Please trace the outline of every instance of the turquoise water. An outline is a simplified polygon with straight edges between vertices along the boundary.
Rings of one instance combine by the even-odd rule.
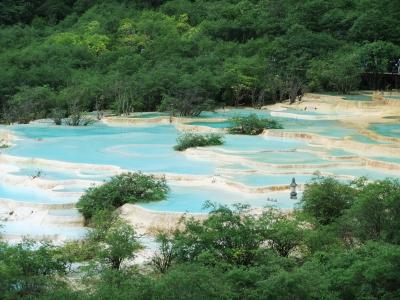
[[[77,209],[58,209],[54,210],[49,210],[49,212],[48,214],[52,216],[69,217],[80,217],[81,215],[78,211]]]
[[[385,96],[385,98],[393,99],[396,100],[400,100],[400,96]]]
[[[336,138],[341,138],[355,134],[356,130],[352,128],[344,127],[340,122],[333,120],[302,120],[298,119],[278,118],[276,119],[281,122],[285,131],[299,132],[306,133],[312,133],[324,136]]]
[[[271,111],[262,109],[262,110],[247,108],[249,109],[235,109],[223,111],[224,110],[219,110],[216,112],[203,112],[199,117],[208,118],[228,118],[238,116],[246,116],[250,114],[255,114],[259,117],[264,118],[271,118]],[[288,109],[281,111],[284,112],[305,115],[328,115],[325,113],[323,113],[317,110],[312,109],[302,110],[290,108],[286,108]]]
[[[345,95],[347,96],[343,97],[344,100],[357,101],[370,101],[372,100],[372,96],[370,95]]]
[[[229,121],[215,122],[211,122],[203,121],[205,122],[199,121],[195,121],[197,122],[192,122],[188,123],[188,125],[201,126],[205,126],[213,128],[228,128],[232,126],[232,123],[228,122]]]
[[[385,144],[385,142],[382,142],[374,140],[364,135],[358,134],[354,135],[351,138],[356,141],[359,142],[367,144]]]
[[[307,143],[303,141],[288,140],[272,137],[249,136],[241,135],[227,135],[225,138],[226,142],[224,146],[210,147],[214,151],[221,154],[232,156],[236,156],[239,158],[245,158],[257,162],[276,164],[314,164],[328,162],[319,158],[314,155],[307,152],[297,152],[296,149],[307,148]]]
[[[242,154],[239,156],[259,162],[275,164],[287,165],[296,164],[308,164],[310,165],[315,164],[319,164],[328,163],[330,161],[324,160],[313,154],[305,152],[273,152],[275,153],[267,152],[259,152],[261,153]]]
[[[371,130],[381,135],[391,137],[400,138],[400,123],[388,124],[380,124],[376,123],[378,124],[373,124],[368,128]]]
[[[355,101],[371,101],[372,99],[372,93],[368,91],[367,92],[363,92],[363,94],[352,94],[344,95],[337,92],[326,92],[322,93],[325,95],[334,96],[339,96],[343,98],[344,100]]]
[[[389,177],[395,177],[397,176],[393,173],[376,170],[369,168],[357,167],[359,168],[326,168],[319,171],[334,173],[332,174],[341,175],[348,175],[358,177],[364,176],[372,180],[378,180],[383,179]]]
[[[6,127],[4,125],[3,128],[10,129],[23,136],[29,138],[36,139],[37,142],[44,142],[48,138],[58,138],[79,137],[86,136],[84,137],[101,136],[114,135],[131,133],[141,131],[136,127],[116,127],[108,126],[97,123],[90,126],[82,126],[77,127],[69,126],[36,125],[14,125]],[[154,132],[155,127],[148,127],[148,132]]]
[[[17,141],[17,146],[7,149],[5,152],[11,155],[27,157],[32,157],[76,163],[86,163],[118,166],[125,169],[138,170],[146,172],[167,172],[197,174],[207,174],[212,173],[215,167],[212,162],[199,162],[187,159],[182,153],[173,150],[178,132],[174,126],[167,125],[163,126],[141,127],[137,126],[127,127],[111,127],[103,125],[96,125],[92,127],[82,127],[78,128],[47,126],[14,126],[10,128],[17,134],[25,139]]]
[[[232,176],[236,181],[245,184],[245,185],[257,187],[273,185],[286,185],[290,184],[293,177],[296,179],[296,182],[302,184],[307,182],[314,176],[311,174],[260,174],[257,173],[253,174],[245,174]],[[230,179],[229,175],[227,178]]]
[[[342,125],[337,121],[331,120],[310,120],[294,119],[278,117],[273,117],[273,119],[279,121],[282,125],[284,131],[311,133],[318,134],[324,136],[336,138],[341,138],[355,134],[356,130],[352,128],[347,128]],[[189,125],[204,126],[215,128],[227,128],[231,126],[231,123],[227,121],[217,122],[198,121],[194,122],[188,123]]]
[[[256,113],[259,117],[271,118],[280,122],[283,126],[284,130],[302,132],[309,132],[335,138],[340,138],[357,133],[354,129],[344,127],[340,122],[333,120],[307,120],[278,117],[271,117],[270,112],[266,110],[243,109],[241,110],[229,110],[225,112],[209,113],[203,113],[203,117],[223,118],[227,118],[238,115],[243,116],[252,113]],[[217,122],[197,121],[189,123],[190,125],[207,126],[213,128],[226,128],[231,126],[231,123],[227,121]],[[292,109],[288,109],[286,112],[315,115],[322,114],[315,111],[301,111]]]
[[[263,118],[267,118],[271,117],[270,112],[271,111],[265,110],[261,110],[249,108],[244,108],[242,109],[233,109],[219,110],[215,112],[202,112],[200,116],[202,118],[229,118],[239,116],[246,116],[250,114],[255,114],[259,117]]]
[[[375,156],[371,156],[373,157],[368,157],[375,160],[378,160],[387,162],[400,164],[400,157],[389,157]]]
[[[273,205],[279,208],[293,208],[297,201],[290,199],[289,191],[283,192],[270,192],[263,194],[257,194],[251,195],[233,191],[230,189],[225,189],[214,187],[210,184],[210,186],[196,187],[190,187],[172,186],[170,194],[167,200],[155,202],[140,204],[139,205],[145,208],[158,211],[187,212],[193,212],[197,213],[202,212],[207,212],[208,210],[203,208],[204,203],[207,201],[216,202],[223,205],[232,205],[237,203],[248,204],[254,207],[263,207],[269,205]],[[276,199],[279,202],[274,202],[268,201],[268,198]]]
[[[14,167],[14,171],[10,172],[10,174],[21,176],[35,177],[39,175],[40,178],[48,180],[72,180],[76,179],[81,180],[90,180],[101,181],[111,176],[113,174],[109,171],[103,170],[93,170],[71,169],[64,169],[51,167],[47,165],[38,163],[23,162],[19,162],[9,166]]]
[[[328,153],[329,155],[334,156],[339,156],[337,157],[346,156],[352,156],[353,154],[349,152],[342,149],[335,149],[337,148],[330,150]]]
[[[143,112],[141,113],[136,113],[132,115],[132,117],[137,118],[152,118],[165,116],[169,116],[169,114],[168,113],[158,112]]]
[[[72,128],[48,126],[12,126],[12,130],[23,139],[17,141],[17,146],[6,150],[8,154],[29,157],[34,157],[78,163],[86,163],[115,165],[125,169],[140,170],[148,172],[164,172],[197,174],[201,175],[217,173],[214,164],[208,161],[200,161],[189,159],[182,153],[173,151],[172,147],[175,143],[177,132],[175,128],[171,126],[141,127],[110,127],[102,125],[97,125],[93,127]],[[221,148],[225,151],[259,151],[283,149],[292,149],[307,145],[303,142],[251,136],[228,136],[226,138],[226,145]],[[203,190],[185,189],[185,193],[173,191],[170,199],[160,204],[172,211],[192,210],[191,206],[184,207],[187,203],[182,201],[183,197],[187,199],[193,198],[197,201],[194,210],[199,211],[205,196],[212,196],[210,200],[223,202],[227,199],[238,201],[243,200],[243,193],[234,198],[237,193],[229,193],[214,192],[204,195]],[[7,193],[9,197],[20,200],[47,203],[51,203],[51,199],[39,193],[34,197],[28,192],[20,196],[11,190]],[[54,179],[70,179],[78,177],[74,172],[41,169],[43,178]],[[30,176],[37,173],[36,165],[22,169],[16,173]],[[57,192],[77,192],[84,190],[78,186],[67,186]],[[87,173],[89,178],[98,180],[98,174]],[[256,199],[251,204],[258,205],[265,205]]]
[[[1,222],[0,233],[6,233],[7,235],[24,236],[34,237],[53,236],[59,236],[68,240],[71,239],[81,239],[87,234],[87,229],[82,227],[70,226],[54,226],[56,225],[49,226],[45,224],[41,225],[35,224],[30,223],[32,222],[16,221],[9,221],[7,222]]]
[[[192,159],[184,153],[173,151],[179,131],[172,125],[113,127],[100,124],[87,127],[68,127],[41,125],[19,125],[10,127],[21,139],[17,140],[15,147],[3,150],[7,154],[29,158],[32,157],[76,163],[111,165],[130,170],[158,173],[171,173],[201,175],[225,174],[225,178],[252,186],[287,184],[293,175],[264,175],[235,173],[235,170],[251,170],[239,162],[227,164],[211,159]],[[313,165],[333,162],[321,158],[314,153],[302,152],[301,149],[309,149],[308,143],[303,141],[260,136],[225,135],[226,145],[206,148],[207,150],[231,156],[234,161],[235,157],[248,159],[255,162],[263,162],[280,166],[296,164],[306,165],[303,169],[315,172]],[[232,191],[223,190],[213,187],[192,187],[188,188],[174,187],[167,201],[142,205],[148,207],[154,207],[158,210],[179,211],[201,211],[201,205],[206,199],[227,204],[246,201],[255,206],[264,206],[266,201],[266,195],[250,195]],[[286,131],[309,132],[339,138],[346,136],[354,137],[356,133],[355,129],[343,127],[340,122],[328,120],[298,120],[287,118],[274,118],[282,122]],[[0,189],[0,196],[17,200],[47,203],[74,202],[78,197],[59,200],[60,192],[81,192],[84,188],[77,185],[71,185],[52,193],[45,193],[40,190],[30,190],[7,187]],[[106,179],[111,173],[92,170],[80,171],[61,170],[46,168],[40,168],[45,179],[59,180],[64,179],[77,179],[100,180]],[[255,111],[261,115],[268,117],[269,112],[246,109],[213,113],[205,113],[205,116],[216,117],[243,114]],[[14,174],[31,176],[36,174],[39,169],[37,165],[21,164]],[[289,208],[293,201],[286,202],[286,193],[278,193],[278,206]],[[340,149],[332,149],[325,154],[338,157],[351,155],[351,153]],[[313,176],[306,174],[294,175],[300,184],[307,181]],[[353,171],[366,176],[361,170],[350,169],[349,174]],[[203,122],[195,122],[214,126],[217,123]],[[334,173],[343,175],[338,168]],[[223,170],[234,169],[227,172]]]
[[[42,203],[58,204],[63,203],[69,203],[74,201],[74,199],[69,197],[57,197],[56,194],[48,193],[44,192],[44,191],[37,188],[30,188],[18,185],[8,185],[0,184],[0,198],[13,199],[11,200],[27,202]]]
[[[86,189],[84,187],[77,185],[70,185],[68,186],[67,186],[61,189],[57,189],[56,192],[60,193],[61,192],[84,192]]]
[[[288,108],[287,110],[281,111],[299,115],[306,115],[317,116],[330,117],[334,116],[336,117],[341,116],[345,116],[354,115],[354,113],[348,112],[339,112],[341,113],[335,112],[322,112],[315,106],[306,106],[306,109],[300,109]]]
[[[13,131],[19,137],[14,148],[2,149],[2,153],[28,158],[40,158],[67,162],[117,166],[121,169],[154,173],[171,173],[210,176],[210,183],[202,186],[187,186],[173,185],[166,201],[139,204],[143,207],[158,211],[187,212],[208,212],[202,208],[206,200],[228,205],[239,203],[246,203],[254,207],[273,206],[280,208],[293,208],[299,201],[289,199],[289,192],[244,193],[232,188],[222,188],[212,184],[211,177],[219,175],[224,179],[254,187],[289,184],[293,176],[299,184],[308,182],[314,175],[305,173],[317,171],[317,164],[351,162],[347,160],[339,160],[331,161],[323,159],[315,153],[301,150],[310,150],[319,151],[334,157],[351,156],[351,152],[340,149],[326,150],[322,144],[312,148],[306,141],[259,136],[225,135],[225,145],[205,148],[204,153],[212,157],[214,153],[230,156],[230,163],[219,161],[218,157],[197,159],[188,155],[184,152],[177,152],[173,150],[179,131],[171,125],[113,127],[99,124],[87,127],[71,127],[40,125],[16,125],[4,127]],[[305,133],[309,132],[333,138],[349,137],[367,144],[379,143],[359,134],[355,129],[344,127],[340,122],[332,120],[307,120],[273,117],[282,123],[285,131],[289,131]],[[85,187],[78,184],[65,185],[64,188],[49,192],[36,188],[0,184],[0,198],[4,198],[37,203],[69,203],[78,201],[78,193],[65,197],[62,192],[83,192]],[[89,167],[70,169],[59,169],[28,160],[28,163],[17,163],[11,166],[19,168],[12,173],[16,175],[33,176],[40,170],[42,178],[51,180],[84,179],[89,183],[94,180],[101,181],[112,175],[112,171],[98,171]],[[82,237],[86,231],[78,228],[52,225],[48,227],[36,225],[29,226],[29,222],[7,222],[3,230],[9,234],[42,235],[62,234],[72,238]],[[338,167],[320,170],[339,175],[366,176],[372,179],[382,179],[396,174],[359,167]],[[228,118],[234,116],[255,113],[261,117],[271,118],[269,110],[240,109],[202,113],[201,118]],[[400,124],[373,124],[371,129],[388,136],[400,137]],[[50,211],[50,215],[60,217],[79,217],[77,210],[63,209]],[[214,123],[205,121],[189,123],[193,125],[200,125],[218,128],[225,128],[230,125],[227,121]],[[255,168],[252,164],[244,164],[239,158],[272,164]],[[371,158],[400,163],[400,158],[376,157]],[[159,116],[159,113],[143,113],[139,117],[148,118]],[[319,114],[319,112],[292,111],[299,114]],[[300,169],[289,169],[292,164],[305,165]],[[280,174],[263,174],[263,172],[275,172]],[[301,174],[289,174],[293,171]],[[242,171],[256,171],[246,173]]]
[[[177,152],[172,149],[178,132],[174,127],[169,125],[120,127],[111,127],[99,124],[91,127],[85,127],[27,126],[23,125],[10,127],[23,139],[17,141],[17,145],[5,151],[10,154],[19,156],[34,157],[78,163],[84,163],[114,165],[126,169],[150,172],[163,172],[205,175],[210,175],[218,173],[215,164],[209,161],[194,160],[186,157],[183,153]],[[255,161],[280,165],[303,164],[313,165],[330,162],[320,158],[313,153],[293,151],[296,149],[307,148],[307,142],[269,137],[253,136],[227,135],[225,139],[227,143],[223,146],[214,147],[214,151],[227,155],[242,157]],[[85,177],[98,180],[106,178],[107,174],[92,172],[80,173],[58,170],[45,170],[41,170],[44,178],[55,179],[68,179]],[[258,181],[255,176],[234,175],[231,179],[250,184],[253,180],[256,187],[260,183],[264,185],[283,184],[287,181],[286,176],[261,176]],[[178,200],[184,196],[195,198],[197,202],[201,202],[199,198],[204,198],[203,192],[194,190],[190,191],[186,189],[184,193],[173,193],[171,199],[165,203],[171,210],[182,209],[183,202]],[[298,128],[299,124],[307,124],[316,130],[326,127],[333,124],[338,127],[339,123],[332,121],[308,121],[300,120],[292,121],[285,119],[286,124]],[[36,166],[23,168],[17,173],[31,176],[37,172]],[[76,186],[66,186],[61,192],[81,192],[83,188]],[[39,194],[37,198],[33,197],[31,201],[49,202],[51,200]],[[240,200],[243,195],[238,198],[228,195],[217,193],[223,202],[225,198]],[[30,198],[14,195],[12,190],[7,195],[13,198]],[[300,181],[308,180],[309,176],[299,176]],[[252,202],[256,205],[261,204],[258,200]],[[232,166],[242,170],[244,166]],[[332,153],[332,155],[342,155],[342,153]],[[217,200],[218,197],[210,200]]]
[[[316,110],[312,107],[310,107],[305,110],[304,109],[302,110],[290,108],[286,109],[281,112],[294,114],[301,115],[309,115],[316,116],[320,115],[325,116],[330,115],[330,114],[319,112],[321,111]]]
[[[37,176],[40,171],[40,178],[42,178],[54,180],[58,180],[73,179],[77,177],[72,174],[67,172],[62,172],[46,170],[46,171],[41,168],[37,168],[33,167],[29,168],[22,168],[17,171],[13,172],[10,173],[14,175],[24,176],[28,176],[30,177]]]
[[[226,143],[223,147],[218,147],[226,150],[243,151],[252,151],[275,150],[285,150],[298,148],[307,146],[307,143],[302,141],[290,140],[272,137],[255,136],[237,135],[226,135],[225,139]]]
[[[38,172],[40,172],[40,178],[52,180],[70,180],[74,179],[97,180],[101,181],[109,177],[109,174],[95,173],[90,173],[86,174],[83,172],[75,172],[67,170],[58,170],[50,169],[43,167],[35,166],[37,167],[31,166],[26,166],[28,167],[23,167],[18,170],[10,173],[14,175],[25,176],[33,177],[38,175]]]

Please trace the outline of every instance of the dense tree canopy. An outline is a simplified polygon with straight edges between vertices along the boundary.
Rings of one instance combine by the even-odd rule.
[[[172,0],[132,1],[76,0],[10,1],[0,2],[0,102],[3,120],[27,122],[32,119],[51,116],[54,108],[66,115],[71,114],[76,107],[83,111],[110,108],[121,114],[140,110],[171,109],[184,115],[197,114],[203,109],[226,104],[238,105],[247,104],[257,106],[287,98],[292,100],[306,89],[346,92],[359,88],[361,73],[370,73],[371,87],[376,86],[379,74],[389,70],[392,62],[400,57],[400,14],[397,0],[309,0],[305,1],[285,0],[238,0],[206,1]]]
[[[41,244],[25,241],[12,246],[0,241],[0,293],[3,299],[225,299],[325,299],[333,300],[346,299],[398,299],[400,295],[400,231],[399,222],[400,184],[398,180],[388,179],[372,182],[361,179],[353,183],[343,183],[331,178],[318,177],[306,185],[306,192],[301,203],[302,210],[297,210],[289,214],[275,209],[267,209],[260,215],[251,213],[246,205],[237,204],[234,208],[208,203],[211,211],[207,219],[197,220],[192,217],[184,217],[181,228],[158,234],[159,248],[147,265],[136,266],[132,261],[141,248],[140,237],[132,227],[112,210],[101,210],[93,216],[91,229],[85,241],[72,242],[56,247],[46,243]],[[332,209],[332,202],[336,203],[340,209]],[[347,194],[342,199],[340,193]],[[75,267],[71,269],[71,263],[75,263]]]

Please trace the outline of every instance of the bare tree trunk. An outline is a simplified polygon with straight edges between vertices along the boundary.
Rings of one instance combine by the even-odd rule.
[[[257,92],[256,88],[253,88],[251,91],[251,104],[253,108],[257,107],[257,104],[256,97]]]
[[[69,110],[69,116],[67,120],[67,125],[74,126],[79,126],[80,124],[81,116],[82,114],[80,106],[78,100],[74,100],[69,103],[68,112]]]
[[[100,97],[96,98],[95,106],[96,112],[96,116],[98,120],[101,120],[104,115],[103,111],[104,101],[104,97],[102,94]]]
[[[116,88],[117,111],[119,114],[127,116],[132,112],[133,105],[132,104],[133,93],[132,92],[129,88],[118,85]]]
[[[303,84],[302,80],[296,77],[290,77],[292,78],[288,78],[286,82],[287,90],[289,97],[290,104],[292,104],[295,102],[298,95],[301,90],[302,90]]]

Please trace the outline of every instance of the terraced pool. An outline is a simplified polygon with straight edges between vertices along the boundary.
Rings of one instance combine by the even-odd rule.
[[[372,101],[372,96],[370,95],[347,95],[343,97],[344,100],[357,101]]]
[[[384,123],[382,124],[373,124],[368,128],[371,130],[381,135],[390,137],[399,138],[400,138],[400,123],[392,123],[388,124]]]
[[[337,138],[341,138],[353,135],[357,133],[355,129],[346,127],[341,124],[337,121],[331,120],[309,120],[295,119],[276,117],[272,117],[281,123],[285,131],[298,132],[319,134],[325,136]],[[225,121],[217,122],[198,121],[187,123],[190,125],[200,126],[204,126],[212,128],[226,128],[231,127],[232,123]]]
[[[23,157],[32,157],[74,163],[118,166],[124,169],[139,170],[146,172],[167,172],[195,174],[210,174],[216,166],[212,163],[197,162],[188,159],[180,153],[175,152],[172,148],[174,144],[178,133],[174,126],[169,125],[128,127],[112,127],[100,124],[89,127],[72,128],[49,126],[14,126],[10,128],[22,139],[16,142],[16,146],[6,150],[7,154]]]
[[[196,213],[205,212],[209,210],[203,207],[207,200],[208,201],[225,205],[232,205],[237,203],[248,204],[254,207],[258,207],[273,206],[279,208],[284,208],[288,209],[292,208],[296,205],[297,201],[290,198],[289,192],[270,192],[262,194],[255,194],[243,193],[228,189],[220,188],[216,186],[210,185],[209,186],[195,187],[187,187],[173,186],[170,194],[167,200],[163,201],[141,204],[142,207],[153,210],[160,211],[187,212],[192,212]]]
[[[73,197],[57,195],[57,193],[53,193],[45,190],[33,187],[28,187],[21,185],[14,185],[1,183],[0,186],[0,199],[9,199],[17,201],[37,203],[54,204],[72,203],[76,199]]]
[[[300,185],[309,181],[316,170],[346,178],[354,176],[367,176],[374,180],[397,175],[392,172],[363,168],[360,161],[350,149],[329,148],[322,144],[312,145],[307,141],[277,137],[226,135],[224,146],[208,147],[186,152],[177,152],[173,150],[179,131],[174,125],[152,125],[112,126],[97,124],[87,127],[68,127],[40,124],[36,125],[15,125],[1,128],[12,131],[16,135],[15,146],[1,151],[11,158],[19,158],[14,162],[10,159],[4,167],[3,175],[26,179],[30,186],[5,184],[0,177],[0,197],[18,201],[51,204],[72,203],[77,201],[80,194],[92,183],[106,180],[111,176],[125,170],[167,174],[175,179],[170,179],[171,191],[165,201],[141,204],[145,208],[158,211],[185,212],[205,212],[203,205],[206,200],[227,205],[238,203],[247,203],[254,207],[274,206],[287,209],[295,207],[298,201],[290,199],[288,190],[277,192],[260,192],[262,188],[289,184],[293,176]],[[283,117],[272,117],[283,123],[284,131],[310,133],[323,136],[332,140],[351,139],[367,145],[382,143],[359,134],[357,130],[335,120],[307,120]],[[203,121],[190,122],[189,125],[205,126],[215,128],[225,128],[231,125],[228,121],[209,122],[208,118],[225,118],[253,113],[263,117],[271,117],[269,110],[241,109],[202,113]],[[372,124],[370,129],[385,136],[400,137],[400,124]],[[51,216],[66,217],[76,216],[76,210],[66,209],[51,212]],[[40,172],[40,180],[52,188],[36,187],[31,181]],[[395,157],[385,157],[377,155],[373,159],[399,164],[400,160]],[[36,230],[52,234],[58,231],[64,233],[65,229],[44,230],[37,226]],[[4,228],[12,233],[16,233],[17,222]],[[160,115],[147,113],[140,117],[149,118]],[[32,232],[21,223],[22,228],[21,232]],[[81,233],[78,229],[73,235],[77,236]]]

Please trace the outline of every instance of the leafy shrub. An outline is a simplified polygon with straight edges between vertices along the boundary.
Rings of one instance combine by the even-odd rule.
[[[350,208],[354,200],[356,190],[351,186],[346,183],[343,183],[336,179],[331,177],[326,177],[316,176],[308,183],[301,200],[301,207],[305,213],[309,215],[316,220],[318,224],[325,225],[330,224],[339,218],[343,214],[346,209]]]
[[[62,284],[59,278],[66,273],[68,263],[65,257],[56,256],[57,247],[47,242],[36,242],[28,240],[24,240],[14,245],[9,245],[0,241],[0,260],[1,264],[0,281],[0,291],[1,299],[16,299],[29,298],[33,299],[42,293]],[[23,297],[29,295],[32,297]]]
[[[215,133],[206,134],[202,134],[186,132],[182,134],[177,138],[177,145],[174,146],[174,149],[178,151],[183,151],[189,148],[196,147],[213,146],[217,145],[221,145],[224,143],[223,136],[223,135]]]
[[[97,212],[103,210],[113,210],[127,203],[131,203],[157,201],[165,199],[169,189],[167,184],[165,178],[158,179],[151,175],[146,175],[139,172],[137,173],[131,173],[129,172],[112,177],[111,180],[98,187],[90,187],[86,192],[79,200],[77,204],[78,209],[88,221]]]
[[[283,128],[281,124],[275,120],[269,119],[264,119],[260,118],[255,114],[251,114],[244,117],[234,117],[229,120],[233,125],[228,129],[230,134],[260,135],[265,129],[281,129]]]
[[[120,269],[122,262],[128,259],[132,259],[135,257],[136,251],[141,248],[136,232],[131,225],[121,218],[118,217],[111,221],[107,229],[103,232],[103,228],[95,228],[94,231],[99,231],[102,236],[101,240],[93,243],[97,245],[96,250],[99,262],[108,267],[114,269]]]
[[[370,240],[383,241],[389,243],[396,244],[400,244],[400,181],[397,179],[387,179],[371,182],[366,182],[360,187],[354,201],[349,209],[343,213],[347,216],[342,221],[348,224],[347,228],[351,228],[354,235],[360,240],[364,242]]]

